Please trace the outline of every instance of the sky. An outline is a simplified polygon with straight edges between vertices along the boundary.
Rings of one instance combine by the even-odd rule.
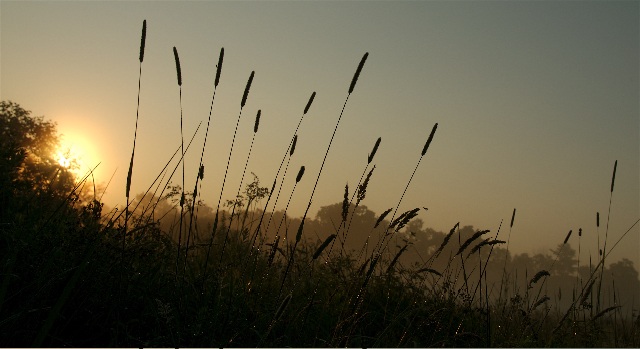
[[[299,138],[277,208],[284,209],[300,165],[307,169],[293,195],[288,213],[299,217],[304,213],[355,71],[365,51],[370,53],[340,120],[309,211],[312,218],[320,207],[342,201],[345,183],[355,189],[377,137],[383,138],[372,164],[376,164],[363,205],[378,214],[398,204],[434,124],[439,123],[434,139],[419,165],[399,207],[400,213],[419,206],[424,226],[447,232],[457,223],[498,232],[501,240],[509,237],[511,252],[545,253],[559,244],[572,229],[571,245],[577,249],[576,232],[582,227],[581,261],[595,255],[606,234],[609,248],[631,229],[610,256],[609,262],[627,258],[640,265],[640,219],[639,68],[640,3],[636,1],[521,1],[515,2],[375,1],[151,2],[109,1],[38,2],[4,1],[0,3],[0,97],[57,123],[59,131],[85,170],[100,164],[94,175],[97,183],[109,184],[102,199],[109,207],[125,204],[125,185],[133,141],[138,103],[138,76],[141,68],[139,116],[131,195],[146,191],[181,143],[180,109],[184,136],[187,142],[202,123],[185,157],[185,188],[193,190],[210,110],[211,122],[204,157],[205,173],[200,196],[212,208],[217,205],[245,86],[252,71],[256,73],[239,122],[222,200],[235,197],[252,140],[255,115],[261,109],[261,119],[247,167],[244,184],[256,173],[264,187],[270,187],[311,93],[317,94],[298,131]],[[212,104],[216,67],[221,47],[225,52],[220,81]],[[142,66],[139,61],[141,28],[147,19],[146,47]],[[183,87],[177,85],[173,47],[179,51]],[[610,193],[614,161],[618,160],[614,191]],[[181,167],[172,179],[173,184],[183,183]],[[513,209],[517,209],[511,235],[508,230]],[[600,212],[600,227],[596,228],[596,212]]]

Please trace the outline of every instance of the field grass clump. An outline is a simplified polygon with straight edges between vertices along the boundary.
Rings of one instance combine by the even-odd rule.
[[[420,207],[398,211],[419,165],[432,145],[438,123],[434,124],[400,199],[379,216],[364,205],[366,191],[376,190],[373,159],[382,141],[379,136],[350,197],[348,185],[340,202],[318,208],[315,218],[307,215],[312,204],[313,192],[302,218],[286,215],[297,184],[304,179],[305,166],[301,166],[285,207],[277,202],[286,177],[298,138],[297,132],[317,93],[312,93],[289,143],[271,188],[263,187],[255,173],[250,184],[244,180],[260,121],[268,122],[259,109],[253,126],[253,136],[240,184],[233,200],[222,200],[235,140],[239,122],[255,75],[252,71],[241,99],[240,109],[217,207],[207,205],[199,196],[206,187],[203,158],[211,117],[210,113],[199,164],[185,164],[184,157],[192,144],[182,141],[148,190],[130,198],[137,126],[127,179],[125,207],[107,210],[100,200],[100,186],[93,185],[92,170],[81,176],[53,158],[57,137],[54,124],[32,116],[13,102],[1,102],[0,215],[0,342],[6,347],[40,346],[63,347],[394,347],[577,347],[640,346],[640,318],[637,311],[638,274],[630,260],[604,265],[605,258],[614,247],[600,251],[596,261],[580,264],[569,240],[571,232],[548,254],[511,254],[506,243],[490,232],[456,223],[447,234],[423,227]],[[369,54],[365,53],[356,70],[315,181],[314,193],[345,110]],[[40,137],[41,148],[5,131],[46,132],[47,137]],[[198,168],[193,191],[185,191],[184,166]],[[224,52],[221,48],[214,86],[219,85]],[[144,21],[139,60],[142,64],[147,27]],[[174,46],[178,85],[182,85],[180,62]],[[173,174],[182,165],[181,184],[173,184]],[[514,226],[515,208],[509,226],[509,237]]]

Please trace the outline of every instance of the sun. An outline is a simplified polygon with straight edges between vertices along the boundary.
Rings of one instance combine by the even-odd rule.
[[[86,175],[91,175],[99,181],[104,180],[104,164],[100,166],[104,155],[100,146],[100,137],[99,130],[96,130],[94,125],[82,122],[82,118],[75,117],[72,115],[61,115],[59,128],[60,136],[60,142],[56,150],[54,159],[61,168],[71,172],[82,178]]]
[[[57,152],[56,159],[61,167],[81,175],[95,166],[94,162],[93,149],[92,145],[87,141],[85,137],[65,137],[63,143]]]
[[[58,162],[62,167],[67,168],[70,166],[70,159],[66,157],[60,152],[58,152],[58,158],[59,158]]]
[[[65,170],[70,171],[78,175],[82,175],[89,169],[91,158],[88,153],[86,145],[79,142],[68,143],[60,147],[56,153],[55,158],[58,161],[58,165]]]

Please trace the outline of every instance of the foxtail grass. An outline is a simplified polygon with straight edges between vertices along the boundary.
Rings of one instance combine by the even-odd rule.
[[[297,125],[291,140],[286,150],[275,177],[271,191],[261,215],[260,220],[251,240],[253,241],[250,248],[248,259],[252,257],[254,253],[255,244],[255,240],[260,231],[264,217],[277,182],[281,170],[285,160],[289,156],[289,162],[294,152],[298,138],[297,133],[302,121],[309,110],[316,96],[315,90],[311,95],[305,107],[302,115]],[[273,215],[275,211],[286,173],[286,169],[288,169],[289,163],[288,161],[285,172],[276,196],[274,205],[265,230],[268,231]],[[243,275],[244,273],[244,266],[243,268]]]
[[[272,218],[276,210],[280,195],[284,184],[284,180],[286,177],[288,170],[290,164],[291,158],[295,152],[297,142],[298,138],[298,134],[294,135],[289,147],[288,152],[288,158],[286,154],[283,160],[287,159],[287,161],[279,187],[275,198],[270,217],[265,227],[265,231],[269,231],[268,230],[271,224]],[[278,175],[280,171],[280,168],[276,174],[276,178],[274,181],[274,186],[277,179]],[[265,205],[265,210],[267,207]]]
[[[608,210],[606,230],[605,231],[605,237],[603,246],[602,259],[603,268],[605,261],[604,259],[607,254],[607,248],[606,250],[607,245],[608,233],[610,217],[612,199],[612,195],[614,188],[616,171],[617,169],[617,159],[614,164],[614,167],[611,181],[610,194],[610,198]],[[597,300],[601,299],[600,298],[600,291],[602,284],[602,277],[603,269],[601,269],[600,281]],[[600,306],[599,301],[597,309],[600,310]]]
[[[203,180],[204,174],[204,168],[203,159],[207,141],[208,137],[208,134],[216,92],[220,79],[222,66],[224,57],[224,47],[222,47],[220,51],[219,58],[216,68],[216,74],[214,84],[214,89],[211,102],[209,115],[202,149],[201,154],[198,170],[198,174],[196,178],[193,194],[192,201],[195,207],[196,198],[198,191],[198,187],[199,181]],[[185,261],[186,259],[189,248],[189,240],[191,235],[193,218],[194,216],[194,208],[191,212],[187,240],[187,247],[185,251]],[[185,265],[186,268],[186,262]]]
[[[294,152],[298,137],[297,133],[303,120],[305,116],[309,110],[316,96],[315,90],[311,95],[305,107],[302,115],[297,125],[291,140],[286,150],[282,160],[276,174],[274,181],[277,181],[281,170],[285,160],[288,155],[289,161]],[[281,184],[274,204],[273,212],[275,212],[280,191],[281,190],[285,175],[283,175],[283,180],[281,180]],[[288,162],[287,167],[288,169]],[[266,212],[266,205],[265,210]]]
[[[255,141],[255,137],[257,133],[261,114],[261,110],[258,110],[254,124],[254,131],[250,147],[245,164],[238,189],[235,197],[237,198],[241,196],[240,195],[244,181],[245,176],[247,167],[250,159],[253,147]],[[237,201],[234,200],[232,207],[231,220],[233,220],[237,206]],[[229,234],[232,226],[230,220],[227,231],[227,235]],[[238,228],[240,231],[244,228],[240,226]],[[238,223],[239,225],[239,218]]]
[[[127,177],[126,186],[126,193],[127,205],[129,204],[130,190],[131,183],[132,177],[132,172],[134,160],[135,150],[137,135],[138,122],[139,114],[140,96],[141,84],[141,67],[143,60],[145,47],[146,35],[146,20],[144,20],[143,25],[141,37],[140,51],[139,58],[140,65],[139,66],[139,73],[138,94],[137,101],[136,120],[134,134],[134,138],[131,158]],[[125,234],[126,232],[126,226],[128,219],[128,212],[125,221]]]
[[[371,169],[367,175],[365,180],[363,181],[364,176],[370,165],[376,153],[381,141],[381,137],[379,137],[376,142],[370,154],[368,154],[367,164],[365,167],[356,187],[357,189],[353,194],[347,205],[347,211],[344,210],[344,203],[343,206],[343,212],[348,213],[348,209],[354,201],[354,198],[357,198],[351,217],[347,226],[345,217],[338,230],[342,228],[344,223],[345,227],[342,239],[342,247],[341,252],[345,253],[344,245],[346,241],[355,213],[361,201],[363,201],[366,195],[366,190],[368,186],[370,178],[375,168],[375,164]],[[347,198],[345,195],[345,203]],[[360,257],[358,255],[358,260]]]
[[[274,188],[285,160],[288,158],[287,164],[275,199],[270,217],[267,223],[265,230],[266,232],[269,229],[273,215],[275,212],[284,181],[288,168],[292,156],[293,156],[298,138],[297,133],[303,120],[305,116],[309,110],[316,96],[315,90],[311,95],[305,107],[302,115],[297,125],[291,140],[286,150],[282,160],[276,174],[274,181]],[[258,234],[261,224],[263,218],[268,206],[269,202],[268,200],[257,228],[255,234]],[[253,253],[253,246],[250,252]]]
[[[181,140],[182,158],[184,159],[185,152],[184,149],[183,117],[182,104],[182,78],[181,67],[178,52],[174,45],[173,50],[176,68],[178,86],[179,86],[180,115],[180,126]],[[176,271],[175,275],[177,280],[178,275],[178,271],[179,259],[180,255],[179,251],[182,245],[182,234],[185,196],[184,190],[185,186],[185,165],[183,160],[182,162],[182,193],[180,199],[180,210],[179,229],[178,252],[176,256]]]
[[[316,251],[312,257],[313,260],[316,260],[321,254],[324,250],[331,242],[336,236],[336,234],[331,234],[322,244]]]
[[[324,157],[310,197],[309,202],[306,209],[301,221],[298,231],[296,241],[299,241],[301,236],[306,218],[310,207],[312,203],[314,194],[318,183],[331,146],[339,125],[347,103],[350,96],[353,91],[355,86],[363,67],[365,62],[368,57],[368,52],[363,55],[363,56],[353,77],[350,85],[348,94],[343,105],[342,110],[339,117],[335,127]]]
[[[136,119],[133,144],[131,157],[126,182],[126,200],[124,229],[122,239],[122,252],[121,259],[124,260],[125,238],[128,228],[129,213],[130,191],[132,176],[137,135],[140,101],[141,79],[141,68],[144,56],[146,37],[146,18],[143,23],[139,56],[139,70],[138,93],[137,102]],[[120,280],[119,291],[120,295],[121,282]],[[122,265],[120,274],[122,275]]]
[[[280,295],[284,286],[288,272],[293,262],[297,245],[300,240],[300,231],[299,231],[288,261],[287,265],[283,274],[281,287],[279,292],[278,299],[280,298]],[[292,197],[294,193],[298,183],[299,183],[303,176],[305,171],[305,167],[301,166],[296,178],[296,183],[295,183],[286,206],[280,225],[282,225],[282,223],[286,217],[286,214]],[[276,233],[277,235],[279,234],[280,226],[279,226]]]
[[[391,218],[392,223],[393,222],[399,207],[418,168],[422,159],[426,153],[433,139],[436,130],[439,123],[435,123],[433,127],[431,132],[424,146],[419,159],[407,184],[403,192]],[[378,253],[385,247],[388,242],[384,237],[378,243],[377,249]],[[389,225],[386,230],[384,236],[385,237],[389,235],[389,230],[391,230],[393,226]]]
[[[505,254],[505,259],[503,267],[503,272],[501,280],[500,298],[502,296],[502,292],[505,291],[506,293],[506,289],[503,289],[503,285],[505,284],[506,270],[506,266],[509,256],[509,254],[510,238],[513,226],[516,212],[516,208],[514,208],[513,211],[509,229],[509,232],[507,240],[507,244]],[[503,314],[504,312],[504,306],[503,308]]]
[[[220,206],[228,172],[230,160],[232,155],[233,149],[238,128],[243,109],[245,105],[249,92],[255,73],[256,72],[252,71],[249,78],[244,91],[241,103],[241,106],[235,129],[233,138],[226,167],[225,174],[223,178],[223,182],[216,210],[212,232],[212,237],[207,252],[207,256],[205,260],[205,265],[203,274],[202,278],[203,282],[203,286],[206,279],[206,275],[211,247],[213,243],[213,238],[217,230],[219,220]],[[222,262],[222,259],[224,255],[224,251],[226,247],[226,243],[228,236],[225,236],[223,247],[220,258],[219,267]]]
[[[243,185],[247,167],[250,159],[257,132],[258,131],[261,114],[261,110],[258,110],[254,123],[254,131],[249,151],[248,153],[240,183],[235,198],[240,198],[241,197],[240,193]],[[229,223],[226,235],[230,233],[233,218],[235,215],[236,208],[239,206],[237,200],[234,200],[232,205],[231,220]],[[242,232],[244,228],[244,224],[240,226],[239,213],[238,216],[237,222],[238,230]],[[231,203],[231,201],[228,202]]]

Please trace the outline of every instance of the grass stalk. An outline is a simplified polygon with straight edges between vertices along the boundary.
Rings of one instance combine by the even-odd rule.
[[[205,261],[205,265],[202,278],[203,286],[206,279],[206,275],[208,264],[211,247],[213,243],[213,239],[216,232],[219,219],[219,214],[220,204],[225,185],[228,172],[229,165],[232,154],[238,127],[239,123],[242,113],[255,73],[256,72],[252,71],[247,83],[244,91],[240,110],[235,129],[233,138],[226,167],[225,173],[217,207],[216,212],[212,233],[212,237],[208,248],[207,255]],[[225,236],[225,243],[222,250],[220,260],[219,266],[222,261],[224,250],[228,236]]]
[[[125,238],[128,228],[127,226],[129,218],[129,208],[128,208],[130,201],[130,189],[132,178],[132,171],[134,162],[134,158],[137,134],[140,101],[141,79],[141,68],[144,56],[146,37],[146,18],[143,23],[139,56],[139,71],[138,92],[137,101],[136,120],[134,134],[134,138],[131,157],[128,172],[126,184],[126,201],[124,231],[123,229],[121,259],[122,261],[124,258],[125,242]],[[119,296],[120,292],[121,285],[119,287]],[[120,274],[122,275],[122,265]]]
[[[246,174],[246,170],[251,154],[253,146],[255,140],[255,136],[257,132],[261,113],[261,110],[258,110],[256,117],[254,128],[254,132],[250,148],[245,165],[238,190],[235,198],[239,197],[241,190],[245,174]],[[237,204],[234,202],[231,215],[230,221],[227,229],[226,236],[228,237],[231,229],[231,225]],[[227,239],[225,237],[225,242],[222,249],[220,263],[222,262],[222,258],[224,253]]]
[[[294,260],[297,245],[300,240],[300,236],[301,232],[299,231],[291,253],[290,257],[283,275],[282,282],[278,295],[277,299],[279,300],[288,274],[290,267]],[[280,225],[286,216],[286,214],[289,204],[294,193],[297,185],[301,179],[305,171],[305,167],[301,165],[301,167],[296,178],[296,182],[293,188],[282,219]],[[279,226],[276,235],[278,236],[279,231],[280,227]],[[293,292],[293,290],[290,291]]]
[[[426,153],[433,139],[436,130],[439,123],[435,123],[429,136],[427,141],[424,146],[419,159],[409,180],[393,213],[391,220],[393,222],[398,209],[414,176],[420,163],[422,159]],[[389,225],[385,231],[385,235],[384,235],[383,239],[379,240],[377,249],[379,254],[388,241],[385,242],[388,232],[392,225]]]
[[[175,277],[177,282],[178,274],[179,261],[180,253],[180,249],[182,245],[182,241],[181,240],[182,236],[184,209],[185,196],[184,189],[185,178],[184,174],[185,170],[184,157],[185,153],[184,148],[183,123],[182,98],[182,80],[181,67],[178,52],[175,46],[173,48],[174,57],[176,66],[177,78],[179,89],[180,113],[180,127],[181,139],[182,161],[182,192],[180,200],[180,205],[181,209],[179,223],[179,229],[178,252],[176,256],[176,264]]]
[[[316,95],[315,90],[311,95],[305,107],[302,115],[297,125],[291,140],[284,155],[276,174],[274,181],[274,188],[283,165],[285,160],[288,156],[290,161],[291,157],[294,153],[298,137],[297,133],[303,120],[314,100]],[[273,217],[284,181],[284,177],[286,177],[286,172],[288,168],[289,162],[287,163],[284,174],[277,194],[275,200],[271,215],[264,231],[268,231],[271,221],[271,217]],[[263,216],[266,211],[268,204],[267,204],[263,212]],[[258,230],[260,226],[259,223]],[[261,221],[262,223],[262,216]]]
[[[597,311],[600,311],[600,291],[602,284],[602,274],[604,269],[605,263],[605,256],[607,255],[607,251],[606,246],[607,248],[608,231],[609,225],[613,191],[615,182],[615,178],[617,167],[617,160],[615,160],[611,183],[610,194],[610,198],[608,210],[606,230],[605,231],[605,237],[603,245],[602,256],[602,261],[603,267],[601,270],[600,280],[598,293],[597,300],[598,302]]]
[[[207,123],[207,127],[205,132],[205,136],[201,153],[201,156],[198,169],[198,174],[196,177],[192,200],[194,208],[196,205],[196,197],[198,193],[198,185],[199,181],[203,179],[204,173],[204,169],[203,158],[206,147],[207,140],[211,117],[212,113],[213,105],[215,98],[217,87],[219,83],[224,55],[224,48],[221,48],[218,62],[216,71],[216,75],[214,83],[214,89],[213,93],[210,107],[210,111]],[[185,261],[186,261],[189,248],[189,241],[192,229],[192,225],[194,214],[194,209],[192,208],[190,216],[189,226],[185,254]],[[186,262],[185,267],[186,269]],[[184,278],[184,271],[183,276]]]
[[[349,98],[354,89],[365,62],[368,57],[368,52],[363,55],[363,56],[353,77],[350,86],[349,91],[344,103],[339,117],[335,127],[324,157],[315,183],[306,209],[300,224],[297,235],[296,242],[300,240],[300,237],[303,231],[304,223],[306,218],[313,199],[314,194],[316,189],[325,163],[334,138],[345,108]]]

